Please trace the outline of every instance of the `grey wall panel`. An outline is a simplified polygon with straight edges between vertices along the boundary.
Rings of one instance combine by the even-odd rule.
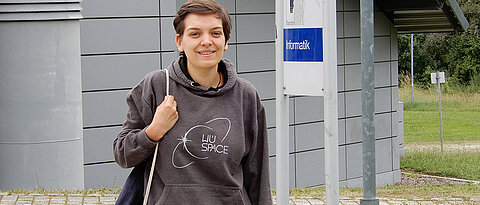
[[[399,85],[398,80],[398,61],[391,61],[391,75],[392,73],[391,79],[392,85]]]
[[[345,93],[338,93],[337,99],[338,103],[338,118],[342,118],[345,117],[346,113],[345,106]]]
[[[232,61],[234,64],[236,68],[236,70],[238,70],[237,59],[237,45],[228,45],[228,49],[224,52],[224,54],[223,58],[226,58]]]
[[[363,164],[362,145],[361,143],[356,143],[358,144],[353,144],[346,147],[347,165],[347,179],[353,179],[351,178],[361,177],[363,172],[362,169]]]
[[[390,55],[391,51],[390,50],[390,37],[375,37],[375,43],[374,54],[375,62],[382,61],[390,61]]]
[[[324,148],[324,122],[317,122],[315,123],[311,123],[299,125],[295,125],[295,151],[297,152],[314,149],[320,148]],[[345,144],[345,129],[346,123],[345,125],[346,119],[342,119],[338,121],[338,141],[339,145]]]
[[[337,87],[338,91],[345,91],[345,66],[337,66]]]
[[[302,187],[317,186],[321,184],[324,184],[325,180],[325,171],[324,167],[325,163],[325,159],[324,150],[318,150],[300,153],[296,154],[296,178],[298,187]]]
[[[336,17],[337,23],[337,38],[343,38],[344,36],[344,14],[343,12],[337,12],[337,18]],[[338,2],[337,4],[337,11],[338,11]],[[338,1],[340,0],[336,0]]]
[[[239,74],[239,77],[243,78],[253,83],[262,99],[270,99],[275,97],[275,72],[271,71],[273,72],[250,73],[246,74]]]
[[[276,105],[275,100],[267,100],[262,102],[266,110],[267,120],[267,127],[274,127],[276,126],[275,121],[276,123]],[[294,100],[295,99],[291,98],[289,100],[289,125],[294,124]]]
[[[393,180],[394,176],[393,178],[394,173],[391,170],[390,172],[380,173],[377,174],[376,179],[376,186],[379,187],[383,187],[388,185],[392,185],[394,184]]]
[[[126,118],[127,107],[126,100],[126,95],[129,91],[112,91],[110,92],[105,92],[83,93],[82,97],[83,105],[83,111],[84,127],[98,126],[107,125],[122,124]]]
[[[310,122],[319,121],[324,119],[323,110],[324,101],[323,103],[323,97],[298,97],[296,98],[295,99],[295,123],[303,123]]]
[[[338,122],[338,141],[339,145],[345,144],[346,142],[346,119],[339,119]]]
[[[350,143],[361,142],[362,140],[362,118],[360,117],[355,117],[357,118],[352,118],[346,119],[346,142],[344,142],[348,144]]]
[[[339,156],[339,180],[341,181],[346,180],[346,161],[346,146],[341,146],[338,148],[339,154],[338,152]]]
[[[403,144],[403,139],[402,141],[400,137],[396,137],[392,138],[392,146],[391,144],[392,152],[392,169],[395,170],[400,170],[400,163],[401,153],[399,149],[400,149],[401,144]]]
[[[250,42],[254,42],[275,41],[275,14],[253,14],[251,15],[240,15],[236,17],[237,23],[237,42],[240,43]]]
[[[387,113],[383,114],[379,114],[374,116],[375,132],[375,136],[378,140],[378,138],[383,138],[391,136],[392,123],[391,120],[391,113]]]
[[[85,18],[110,17],[127,17],[150,16],[159,16],[159,0],[144,0],[140,1],[122,0],[104,0],[100,1],[96,0],[83,0],[81,3],[83,9],[82,14]]]
[[[292,188],[298,187],[296,186],[295,175],[296,175],[295,170],[296,172],[295,165],[295,154],[289,154],[289,187]],[[276,188],[276,158],[274,157],[270,157],[269,161],[270,173],[270,180],[271,188],[274,189]]]
[[[160,68],[160,54],[131,54],[127,55],[118,55],[96,56],[82,56],[82,90],[96,90],[120,88],[130,88],[137,84],[146,74]]]
[[[360,12],[344,12],[344,37],[360,37]]]
[[[159,27],[159,22],[158,18],[136,18],[134,19],[119,19],[85,20],[81,21],[81,42],[82,54],[101,53],[124,52],[158,51],[160,45],[159,38],[160,34]]]
[[[375,36],[382,35],[390,35],[390,30],[391,24],[390,22],[384,14],[380,11],[376,11],[374,15],[374,34]]]
[[[337,39],[337,65],[343,65],[345,62],[345,50],[344,39]]]
[[[377,140],[375,143],[375,149],[376,157],[375,155],[376,163],[376,172],[378,173],[391,171],[393,170],[392,163],[393,158],[392,157],[392,147],[391,145],[392,143],[390,138],[382,140]]]
[[[104,164],[92,165],[85,166],[84,170],[85,174],[85,189],[96,188],[122,188],[128,175],[131,171],[131,169],[125,169],[121,168],[115,163],[108,163]]]
[[[314,149],[323,148],[324,146],[324,123],[322,122],[316,122],[318,123],[313,123],[298,125],[295,126],[295,136],[296,138],[295,149],[297,152],[302,151]]]
[[[391,110],[391,95],[392,97],[390,89],[392,89],[388,87],[386,88],[375,89],[375,103],[374,105],[375,113],[382,112],[390,112]]]
[[[355,10],[358,11],[360,10],[360,1],[358,0],[344,0],[344,10],[347,11]]]
[[[273,0],[238,0],[236,1],[237,7],[237,12],[240,13],[256,13],[271,12],[275,12],[275,1]]]
[[[349,92],[345,93],[346,115],[348,117],[353,116],[357,116],[362,114],[362,112],[361,91],[356,91],[352,92]]]
[[[396,29],[392,28],[391,29],[392,32],[391,37],[391,60],[398,60],[398,37],[396,31]]]
[[[176,37],[176,33],[173,26],[173,17],[162,17],[160,20],[161,30],[162,34],[160,38],[161,38],[161,50],[164,51],[177,51],[176,43],[175,41]]]
[[[352,63],[360,64],[361,58],[361,43],[360,38],[350,38],[344,40],[345,46],[345,64],[354,64]]]
[[[343,11],[344,9],[344,2],[343,1],[345,0],[336,0],[336,10],[339,11]]]
[[[161,53],[161,67],[162,69],[166,69],[169,65],[170,67],[171,62],[175,60],[179,56],[179,52],[175,51],[176,52],[171,52]]]
[[[390,86],[391,84],[390,80],[391,74],[390,72],[391,68],[390,62],[383,62],[381,63],[375,63],[374,68],[374,77],[375,87],[381,87]]]
[[[392,109],[393,111],[397,111],[398,109],[399,96],[399,92],[398,87],[393,87],[391,88],[392,96]]]
[[[113,142],[119,132],[121,129],[120,125],[115,127],[100,128],[90,129],[86,129],[83,131],[84,139],[84,164],[93,163],[103,162],[110,161],[114,161],[113,152]]]
[[[276,155],[276,130],[275,128],[271,128],[267,130],[268,134],[269,146],[269,156],[273,156]],[[289,153],[291,153],[295,152],[295,141],[296,141],[294,132],[296,128],[295,126],[289,126]]]
[[[239,73],[246,72],[258,71],[267,70],[275,70],[275,51],[274,53],[275,43],[262,43],[260,44],[251,44],[237,45],[237,65]]]
[[[360,89],[362,88],[361,81],[362,83],[361,66],[360,64],[356,64],[354,65],[349,65],[345,66],[345,90],[355,90]]]
[[[179,0],[160,0],[160,15],[163,16],[174,16],[176,15],[177,7],[176,2]]]
[[[399,113],[397,112],[392,112],[392,136],[399,136],[399,124],[400,126],[399,119]]]

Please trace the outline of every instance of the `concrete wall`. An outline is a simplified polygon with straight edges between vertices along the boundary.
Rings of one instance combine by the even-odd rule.
[[[133,2],[129,0],[83,0],[82,5],[84,18],[81,22],[82,62],[82,83],[84,131],[85,187],[118,187],[123,185],[125,178],[130,171],[119,168],[112,159],[112,143],[126,116],[125,94],[148,72],[165,67],[178,55],[174,41],[174,33],[172,22],[176,9],[185,1],[165,0],[146,0]],[[239,76],[252,82],[257,88],[267,111],[267,120],[270,145],[272,186],[275,186],[275,101],[274,0],[217,0],[232,13],[233,29],[229,46],[224,56],[235,62]],[[338,44],[339,134],[340,177],[342,186],[360,186],[362,181],[361,134],[360,22],[359,0],[337,0]],[[398,84],[397,73],[398,61],[396,32],[391,24],[381,12],[376,12],[375,21],[375,83],[376,91],[375,118],[377,146],[377,181],[379,185],[392,184],[400,180],[399,158],[395,149],[398,135]],[[324,184],[323,106],[323,97],[290,97],[290,187],[306,187]]]

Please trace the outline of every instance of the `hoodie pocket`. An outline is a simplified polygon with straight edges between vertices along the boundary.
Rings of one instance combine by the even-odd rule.
[[[173,184],[169,185],[167,184],[164,188],[161,195],[159,201],[155,204],[158,205],[183,204],[187,205],[191,204],[200,205],[222,205],[227,204],[238,205],[251,204],[249,203],[245,203],[242,199],[242,193],[240,188],[236,187],[213,185],[182,184]]]

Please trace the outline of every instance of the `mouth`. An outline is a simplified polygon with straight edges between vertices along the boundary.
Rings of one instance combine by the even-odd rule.
[[[217,51],[201,51],[196,53],[199,53],[197,54],[204,55],[210,55],[216,52]]]

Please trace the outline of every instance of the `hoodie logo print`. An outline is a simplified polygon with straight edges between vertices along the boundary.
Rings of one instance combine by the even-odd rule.
[[[222,144],[227,137],[230,131],[231,127],[231,121],[227,118],[215,118],[210,120],[203,124],[193,126],[189,129],[178,139],[178,143],[173,150],[172,157],[172,165],[176,168],[182,169],[187,167],[193,164],[199,160],[204,160],[208,159],[208,156],[199,156],[200,154],[195,154],[190,151],[188,144],[193,143],[192,138],[195,139],[195,137],[201,138],[201,148],[200,152],[204,153],[207,152],[214,152],[218,154],[228,154],[228,150],[229,146]],[[215,144],[217,140],[217,136],[210,133],[215,133],[215,131],[225,133],[219,144]],[[181,155],[186,156],[190,159],[185,162],[187,160],[180,160],[176,155]],[[197,131],[195,136],[192,133],[193,131]],[[221,129],[221,127],[226,127],[226,129]],[[203,133],[198,136],[198,132]],[[199,140],[194,141],[198,142]]]

